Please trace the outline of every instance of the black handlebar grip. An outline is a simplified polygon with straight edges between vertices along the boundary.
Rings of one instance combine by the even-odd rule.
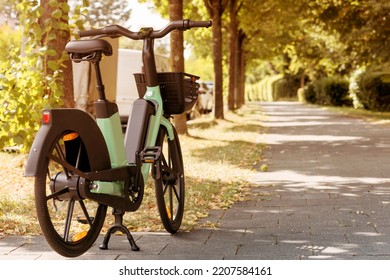
[[[196,27],[205,27],[207,28],[212,26],[212,21],[210,20],[208,21],[189,21],[189,28]]]

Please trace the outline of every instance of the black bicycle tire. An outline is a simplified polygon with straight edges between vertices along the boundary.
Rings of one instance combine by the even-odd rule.
[[[155,180],[155,190],[158,209],[161,220],[165,229],[169,232],[173,234],[177,232],[181,225],[184,214],[185,198],[185,189],[184,170],[181,149],[179,139],[175,129],[173,129],[174,135],[174,140],[167,139],[167,131],[164,127],[160,127],[157,141],[157,145],[163,148],[164,144],[169,144],[168,145],[169,153],[167,153],[171,156],[166,159],[162,148],[161,163],[162,164],[160,178]],[[174,218],[172,213],[168,213],[168,207],[172,206],[167,204],[165,198],[164,193],[167,188],[172,188],[172,185],[164,183],[164,164],[165,164],[171,161],[173,169],[176,173],[176,181],[180,185],[175,189],[178,191],[179,195],[177,202],[175,209]],[[164,139],[168,140],[164,143]]]
[[[97,204],[96,212],[91,228],[88,230],[87,235],[77,242],[72,242],[64,240],[57,231],[54,226],[49,212],[48,205],[49,201],[47,199],[46,189],[47,171],[50,160],[46,157],[44,168],[38,172],[38,176],[35,177],[34,189],[35,197],[35,202],[38,220],[44,236],[51,248],[59,254],[65,257],[76,257],[81,255],[87,251],[95,242],[103,226],[107,210],[107,205]],[[55,143],[59,141],[60,135],[52,144],[53,148],[48,152],[51,153],[54,148]]]

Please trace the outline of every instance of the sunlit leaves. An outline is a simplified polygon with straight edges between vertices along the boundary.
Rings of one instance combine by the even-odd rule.
[[[1,87],[0,106],[0,149],[11,146],[18,146],[24,151],[28,150],[40,125],[41,113],[42,109],[48,107],[61,106],[63,95],[62,85],[63,81],[63,71],[64,61],[68,58],[54,49],[47,47],[49,43],[54,41],[58,38],[59,32],[69,31],[66,12],[70,9],[66,3],[58,3],[58,1],[50,1],[49,6],[53,8],[52,15],[41,24],[40,20],[43,10],[37,1],[28,1],[18,0],[14,7],[18,13],[20,22],[23,23],[23,35],[21,39],[17,32],[0,33],[0,38],[7,36],[18,38],[18,40],[8,44],[9,51],[6,56],[0,58]]]
[[[57,9],[53,11],[51,15],[52,18],[59,19],[62,17],[62,13],[61,9]]]
[[[390,43],[389,36],[390,31],[388,27],[390,19],[390,2],[385,0],[356,0],[340,1],[336,0],[322,1],[319,0],[311,2],[312,6],[311,13],[312,14],[307,23],[317,25],[330,36],[338,36],[339,44],[340,48],[334,49],[344,61],[347,60],[351,69],[345,69],[350,72],[364,65],[379,64],[388,61],[390,57],[389,45]]]

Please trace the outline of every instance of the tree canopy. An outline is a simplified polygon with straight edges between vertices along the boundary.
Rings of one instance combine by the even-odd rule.
[[[252,1],[244,1],[246,9],[241,18],[241,26],[248,35],[247,49],[253,58],[263,60],[280,59],[282,71],[287,58],[288,67],[284,70],[296,71],[300,68],[305,68],[312,73],[322,71],[328,74],[340,73],[347,74],[360,66],[388,62],[390,53],[389,49],[390,3],[385,0],[351,0],[343,1],[333,0],[323,1],[319,0],[311,1],[306,0],[264,1],[258,5],[253,5]],[[256,21],[260,24],[252,24]]]
[[[191,69],[201,69],[207,79],[214,79],[216,97],[215,118],[223,118],[224,99],[228,100],[228,108],[233,111],[244,103],[245,84],[259,81],[263,75],[271,74],[307,76],[311,79],[335,75],[349,77],[357,68],[378,66],[389,67],[390,53],[390,2],[386,0],[197,0],[183,0],[183,17],[195,20],[207,20],[212,18],[214,22],[212,32],[208,29],[195,29],[184,34],[185,43],[187,47],[191,46]],[[56,49],[56,35],[72,32],[83,27],[87,22],[92,27],[115,23],[125,25],[132,8],[132,2],[121,0],[90,1],[86,0],[61,0],[30,1],[24,0],[11,1],[0,0],[1,15],[10,17],[19,27],[18,35],[0,37],[0,44],[9,49],[0,60],[3,87],[9,87],[10,91],[16,99],[3,104],[25,104],[30,107],[31,97],[43,92],[41,104],[47,104],[48,98],[54,97],[55,102],[60,102],[63,90],[60,85],[64,80],[64,62],[61,50]],[[169,1],[140,0],[140,2],[157,2],[156,8],[164,17],[168,18]],[[12,119],[16,111],[8,105],[1,108],[9,110],[2,114]],[[24,95],[26,104],[21,102],[19,88],[25,88],[25,92],[36,90],[30,95]],[[19,139],[23,139],[25,134],[24,128],[18,125]],[[42,3],[46,3],[51,10],[46,14]],[[45,75],[37,75],[37,70],[42,70]],[[64,35],[60,37],[63,43],[68,35]],[[18,76],[12,75],[17,70]],[[20,41],[20,46],[14,45]],[[2,27],[7,34],[6,27]],[[21,77],[25,77],[22,83]]]

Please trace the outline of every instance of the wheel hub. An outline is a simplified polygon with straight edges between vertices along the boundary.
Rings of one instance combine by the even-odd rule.
[[[61,173],[58,173],[51,179],[50,186],[52,193],[62,193],[55,198],[61,201],[75,200],[79,200],[83,199],[79,193],[78,189],[79,185],[80,177],[76,175],[68,175],[64,172],[59,172]]]

